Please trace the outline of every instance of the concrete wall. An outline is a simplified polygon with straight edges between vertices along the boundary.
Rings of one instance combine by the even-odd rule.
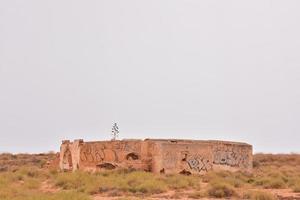
[[[134,168],[138,169],[149,170],[150,159],[151,159],[148,155],[148,144],[140,140],[127,140],[125,141],[111,141],[89,142],[85,143],[81,146],[80,159],[80,168],[91,169],[95,168],[99,169],[122,168]]]
[[[70,140],[63,140],[60,149],[60,159],[59,166],[61,170],[71,170],[75,171],[75,170],[79,169],[80,157],[80,147],[84,144],[83,140],[76,140],[73,142],[68,141]]]
[[[103,170],[121,168],[131,168],[159,173],[182,173],[187,174],[204,173],[210,170],[215,170],[222,169],[235,171],[236,170],[244,170],[251,171],[252,167],[252,146],[244,143],[227,142],[219,141],[176,140],[157,140],[148,139],[144,140],[126,140],[87,142],[80,140],[75,140],[74,142],[64,141],[61,146],[60,157],[60,169],[65,170],[76,170],[78,169],[96,171],[94,170]]]
[[[157,160],[156,165],[153,169],[154,172],[177,173],[191,174],[208,172],[210,170],[218,170],[218,169],[235,171],[240,170],[247,171],[251,171],[252,167],[252,146],[244,143],[225,142],[219,141],[200,141],[178,140],[168,140],[166,141],[157,141],[156,143],[158,147],[159,153],[156,160]]]

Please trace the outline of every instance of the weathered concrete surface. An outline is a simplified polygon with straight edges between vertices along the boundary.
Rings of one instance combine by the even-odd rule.
[[[63,140],[60,151],[60,170],[75,170],[79,169],[95,171],[98,170],[122,168],[131,168],[154,172],[155,173],[174,173],[195,174],[204,173],[208,171],[222,169],[234,171],[240,170],[245,171],[252,171],[252,146],[248,144],[244,143],[217,141],[187,140],[178,140],[147,139],[143,140],[123,140],[107,141],[85,142],[82,140],[76,140],[73,142]]]

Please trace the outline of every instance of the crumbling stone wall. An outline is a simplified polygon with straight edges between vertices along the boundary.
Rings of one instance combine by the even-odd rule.
[[[241,143],[226,142],[216,141],[205,141],[173,140],[168,141],[157,141],[159,152],[159,157],[158,155],[156,166],[154,170],[155,172],[176,173],[188,174],[201,173],[205,173],[211,170],[223,169],[233,171],[241,170],[244,171],[251,171],[252,167],[252,146],[247,144]]]
[[[234,171],[239,170],[251,171],[252,167],[252,146],[244,143],[240,143],[219,141],[178,140],[159,140],[148,139],[144,140],[121,140],[109,141],[85,142],[82,140],[76,140],[73,142],[67,141],[63,141],[60,152],[60,170],[76,170],[78,169],[94,171],[99,170],[111,170],[119,168],[130,168],[154,172],[155,173],[182,173],[184,174],[205,173],[211,170],[225,169]]]

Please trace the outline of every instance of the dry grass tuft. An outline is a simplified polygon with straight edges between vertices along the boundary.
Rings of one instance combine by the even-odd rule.
[[[111,190],[118,191],[133,193],[154,194],[161,193],[171,189],[179,190],[177,189],[199,188],[199,178],[191,176],[175,175],[165,176],[159,175],[155,175],[151,173],[140,171],[133,171],[129,172],[123,171],[116,171],[93,174],[78,171],[74,173],[59,173],[54,175],[54,179],[55,185],[64,189],[72,189],[92,194],[111,191]]]
[[[54,169],[49,169],[43,168],[47,159],[52,159],[55,154],[51,155],[47,158],[47,154],[40,154],[32,155],[20,154],[16,155],[10,154],[1,154],[0,159],[0,200],[64,200],[68,199],[81,200],[90,200],[91,195],[105,193],[106,196],[117,197],[129,196],[128,199],[144,199],[153,195],[173,190],[174,193],[173,198],[190,198],[197,199],[206,197],[221,198],[239,198],[240,194],[244,193],[242,197],[246,199],[263,200],[272,200],[276,199],[272,194],[264,192],[265,189],[278,189],[287,188],[291,189],[295,192],[300,192],[300,155],[276,155],[262,154],[254,155],[254,168],[252,174],[237,172],[220,171],[218,172],[209,172],[202,176],[193,176],[156,174],[140,171],[125,170],[109,171],[94,174],[86,172],[78,171],[74,173],[62,173]],[[55,189],[51,192],[45,192],[41,186],[45,182]],[[260,190],[254,192],[248,191],[254,189]],[[202,183],[201,192],[199,190]]]
[[[30,167],[26,166],[13,171],[0,172],[0,199],[3,200],[64,200],[68,199],[81,200],[90,200],[90,197],[86,194],[75,191],[64,191],[52,194],[44,193],[40,190],[41,183],[49,178],[49,176],[46,171],[39,169],[34,166]]]
[[[266,189],[281,189],[286,188],[286,184],[282,178],[278,177],[263,177],[261,178],[257,178],[256,182],[255,180],[255,185],[257,186],[261,186]]]
[[[245,173],[240,172],[236,172],[222,171],[216,172],[210,171],[212,172],[209,172],[203,176],[202,181],[206,183],[225,183],[236,188],[241,188],[247,185],[249,185],[249,183],[253,182],[253,175]]]
[[[244,199],[259,200],[276,200],[275,196],[270,193],[261,191],[252,191],[250,192],[246,192],[243,197]]]
[[[296,183],[292,186],[293,192],[300,193],[300,179],[299,182]]]
[[[209,196],[217,198],[229,198],[235,196],[237,196],[237,192],[235,191],[234,187],[224,182],[218,182],[210,184],[208,191],[207,191]]]
[[[168,186],[171,189],[187,189],[189,188],[200,189],[200,181],[199,177],[193,176],[188,176],[177,174],[173,174],[175,175],[169,175],[165,176],[164,181]]]

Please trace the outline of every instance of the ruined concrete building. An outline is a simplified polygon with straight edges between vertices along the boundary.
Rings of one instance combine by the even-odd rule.
[[[162,139],[147,139],[143,140],[119,140],[105,141],[85,142],[82,140],[75,140],[73,143],[67,140],[63,141],[60,150],[60,170],[88,170],[92,171],[108,169],[111,170],[121,168],[131,168],[141,170],[150,171],[156,173],[178,173],[187,174],[204,173],[208,171],[222,169],[234,171],[240,170],[245,171],[251,171],[252,167],[252,146],[245,143],[218,141],[184,140]]]

